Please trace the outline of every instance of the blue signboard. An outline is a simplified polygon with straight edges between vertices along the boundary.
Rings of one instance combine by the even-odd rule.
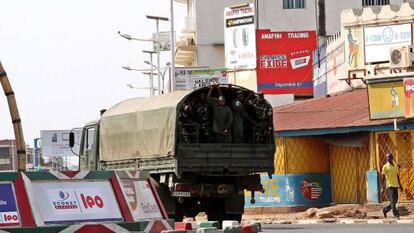
[[[245,207],[260,207],[283,206],[319,205],[330,204],[331,202],[331,192],[330,173],[308,173],[305,174],[272,175],[271,179],[267,176],[261,176],[261,182],[265,191],[264,193],[258,192],[255,193],[256,204],[250,204],[251,195],[250,191],[245,193]]]
[[[19,222],[19,218],[17,210],[16,202],[13,190],[12,185],[11,183],[1,183],[0,186],[0,226],[18,226],[20,221]]]

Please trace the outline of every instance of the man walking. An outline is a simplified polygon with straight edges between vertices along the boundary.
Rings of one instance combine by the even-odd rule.
[[[390,200],[390,204],[382,209],[385,218],[387,217],[387,213],[392,209],[394,217],[399,220],[399,212],[396,206],[396,205],[398,201],[398,190],[399,188],[402,193],[403,189],[402,186],[400,182],[399,173],[398,175],[399,171],[397,164],[394,163],[394,159],[392,154],[389,152],[386,156],[387,162],[382,169],[383,183],[384,192],[385,191],[385,187],[387,188]]]

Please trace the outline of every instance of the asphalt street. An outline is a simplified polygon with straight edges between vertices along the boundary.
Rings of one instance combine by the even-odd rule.
[[[414,224],[302,224],[298,225],[294,224],[284,224],[280,225],[263,225],[262,231],[268,233],[409,233],[414,232]]]

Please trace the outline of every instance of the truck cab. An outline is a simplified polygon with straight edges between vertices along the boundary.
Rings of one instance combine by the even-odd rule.
[[[93,121],[86,124],[83,129],[81,142],[80,147],[79,162],[79,166],[80,170],[99,170],[98,166],[99,164],[99,121]]]

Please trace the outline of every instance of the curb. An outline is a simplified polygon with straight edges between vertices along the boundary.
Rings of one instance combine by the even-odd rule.
[[[316,219],[294,220],[290,221],[286,220],[282,220],[272,221],[264,223],[265,224],[297,224],[301,225],[312,224],[414,224],[414,220],[410,219],[403,219],[399,220],[389,219],[338,219],[332,218],[330,219]]]

